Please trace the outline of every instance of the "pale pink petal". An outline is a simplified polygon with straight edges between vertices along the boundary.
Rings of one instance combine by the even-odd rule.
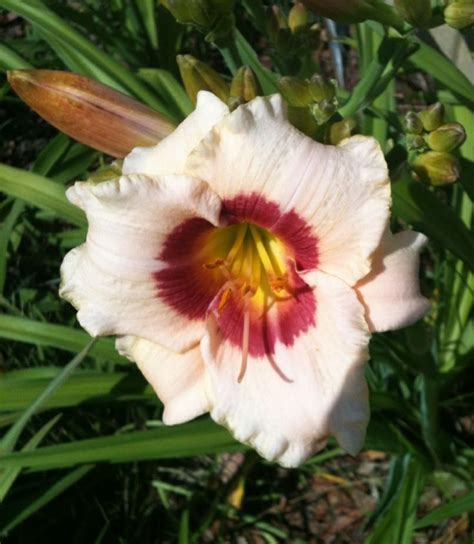
[[[123,168],[123,174],[140,173],[153,175],[164,174],[184,174],[184,164],[189,154],[200,141],[229,111],[228,107],[212,93],[201,91],[198,95],[198,101],[195,109],[173,132],[154,147],[137,147],[124,159]]]
[[[419,268],[419,254],[428,240],[423,234],[411,231],[405,231],[394,235],[388,234],[384,238],[382,244],[373,257],[373,267],[371,272],[356,285],[356,290],[366,310],[366,319],[371,330],[378,332],[397,329],[410,325],[424,316],[430,309],[430,302],[420,294],[418,274]]]
[[[176,351],[186,350],[198,343],[204,332],[204,319],[193,319],[175,310],[161,299],[158,277],[169,265],[160,259],[170,234],[186,221],[198,219],[211,227],[218,222],[221,204],[219,199],[205,183],[185,176],[172,176],[150,177],[142,175],[132,175],[99,184],[77,183],[67,191],[67,198],[86,212],[89,224],[86,243],[74,249],[66,255],[61,268],[62,284],[59,293],[78,309],[78,321],[92,335],[118,335],[129,334],[143,337]]]
[[[142,338],[131,336],[117,338],[116,345],[119,352],[137,363],[146,380],[151,384],[157,395],[164,405],[163,422],[168,425],[184,423],[209,411],[209,402],[205,390],[205,369],[203,364],[199,346],[195,347],[184,353],[178,354]]]
[[[208,334],[202,340],[201,347],[210,382],[211,416],[218,422],[229,428],[237,440],[250,444],[267,460],[275,460],[286,466],[297,466],[324,445],[326,437],[331,434],[335,436],[343,448],[352,453],[358,452],[362,445],[369,414],[366,384],[364,380],[364,363],[367,358],[368,333],[361,306],[353,290],[340,280],[320,272],[312,272],[305,275],[305,281],[314,287],[316,303],[316,323],[289,342],[277,341],[272,353],[249,357],[243,380],[238,384],[242,355],[239,347],[224,338],[213,314],[210,316]]]
[[[280,208],[274,225],[262,225],[273,230],[279,230],[281,222],[288,222],[290,215],[311,228],[318,255],[318,268],[338,277],[352,285],[370,271],[371,256],[378,246],[388,221],[390,204],[390,188],[387,168],[382,151],[374,138],[355,136],[343,141],[339,147],[322,145],[305,136],[289,123],[280,95],[269,98],[258,98],[240,107],[222,119],[192,152],[186,165],[186,173],[206,180],[223,200],[223,212],[230,201],[232,210],[235,200],[249,195],[257,208],[259,199]],[[251,221],[253,210],[246,209]]]

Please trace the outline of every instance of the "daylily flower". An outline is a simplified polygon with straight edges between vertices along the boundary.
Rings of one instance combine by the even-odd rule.
[[[90,224],[86,243],[70,252],[63,261],[61,294],[77,308],[80,324],[92,335],[118,335],[117,349],[136,362],[164,404],[164,423],[179,424],[209,411],[213,419],[229,428],[237,440],[250,444],[265,458],[294,467],[323,446],[328,435],[334,435],[345,450],[355,454],[362,446],[369,413],[364,370],[370,333],[404,326],[424,316],[430,304],[418,292],[418,255],[426,240],[422,234],[408,232],[392,235],[388,230],[391,197],[386,162],[375,139],[355,135],[336,146],[325,146],[303,135],[288,122],[281,96],[258,97],[230,113],[226,105],[209,92],[199,92],[196,110],[170,135],[154,147],[135,148],[125,159],[121,178],[100,183],[77,183],[66,192],[70,201],[85,210]]]

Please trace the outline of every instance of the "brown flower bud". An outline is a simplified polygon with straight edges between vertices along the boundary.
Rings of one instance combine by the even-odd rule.
[[[95,149],[116,157],[125,157],[134,147],[154,145],[173,131],[175,127],[173,123],[160,114],[131,98],[93,80],[73,73],[53,70],[16,70],[8,72],[8,79],[15,92],[37,113],[49,123],[72,138]]]

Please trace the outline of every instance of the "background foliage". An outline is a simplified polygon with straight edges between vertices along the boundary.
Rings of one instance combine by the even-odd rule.
[[[195,27],[177,23],[171,13],[151,0],[72,1],[0,0],[0,160],[0,338],[0,424],[3,434],[0,444],[0,532],[12,542],[164,542],[364,542],[372,544],[423,542],[473,542],[468,516],[474,509],[474,411],[474,324],[472,317],[474,278],[474,242],[472,231],[474,180],[474,126],[472,73],[465,73],[439,49],[435,34],[407,26],[399,32],[372,20],[335,28],[311,13],[307,33],[298,36],[270,25],[266,2],[242,0],[235,7],[236,29],[228,42],[213,44]],[[228,82],[241,64],[251,66],[265,94],[277,92],[280,76],[310,77],[315,72],[345,81],[338,89],[339,118],[355,118],[358,132],[376,136],[386,153],[393,180],[393,228],[410,225],[431,237],[422,259],[422,290],[433,302],[433,312],[422,322],[402,331],[374,336],[367,376],[371,391],[372,416],[364,452],[354,461],[333,444],[298,470],[283,470],[259,459],[206,417],[178,427],[163,427],[160,404],[134,366],[116,354],[111,338],[93,342],[78,328],[72,308],[57,297],[59,264],[65,252],[85,238],[84,216],[64,199],[64,186],[89,175],[110,159],[56,132],[37,117],[12,92],[5,78],[5,70],[32,67],[70,70],[88,76],[132,96],[178,123],[193,107],[183,88],[175,55],[189,53],[208,63]],[[446,120],[462,122],[469,137],[458,153],[463,172],[457,183],[438,188],[415,180],[409,167],[403,116],[409,110],[419,111],[438,100],[446,106]],[[454,32],[470,67],[469,35]],[[283,1],[277,3],[286,17],[292,3]]]

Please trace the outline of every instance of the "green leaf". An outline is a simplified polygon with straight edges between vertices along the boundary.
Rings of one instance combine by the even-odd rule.
[[[0,468],[15,467],[28,467],[47,470],[74,465],[80,463],[110,462],[118,463],[158,459],[171,459],[175,458],[232,451],[242,451],[247,447],[235,442],[227,430],[207,418],[177,426],[164,427],[154,430],[133,432],[106,437],[95,438],[40,448],[32,452],[21,452],[0,456]]]
[[[434,193],[429,190],[422,184],[412,180],[409,173],[405,172],[401,178],[392,184],[393,208],[394,214],[425,234],[465,262],[470,269],[474,271],[474,239],[464,224],[450,208],[438,199]]]
[[[41,427],[28,441],[23,447],[21,451],[33,451],[41,442],[60,418],[61,414],[58,414]],[[10,468],[0,472],[0,503],[3,501],[14,482],[21,472],[21,469],[15,468]]]
[[[123,372],[104,372],[93,370],[83,370],[79,369],[58,389],[43,403],[43,409],[62,408],[81,405],[85,403],[93,403],[137,401],[151,401],[158,405],[158,400],[152,389],[141,375],[137,373],[130,374]],[[52,367],[41,367],[39,368],[23,369],[6,372],[0,381],[0,413],[26,409],[48,385],[53,380],[60,374],[62,368]]]
[[[95,343],[97,339],[92,339],[83,349],[80,353],[73,358],[47,386],[19,417],[14,424],[2,438],[0,442],[0,452],[8,452],[13,449],[21,433],[32,417],[54,393],[69,377],[88,354]]]
[[[87,222],[84,214],[81,210],[68,202],[65,196],[63,186],[37,174],[2,164],[0,164],[0,191],[21,199],[34,206],[45,210],[54,212],[57,216],[71,223],[81,227],[86,226]]]
[[[4,290],[6,279],[7,266],[8,248],[9,241],[13,230],[24,209],[24,203],[18,199],[13,204],[8,214],[2,223],[2,227],[0,231],[0,294],[2,294]]]
[[[415,523],[415,529],[422,529],[432,525],[437,524],[447,519],[462,515],[468,512],[474,512],[474,491],[473,491],[463,496],[455,498],[447,504],[439,507],[429,513]]]
[[[83,331],[66,326],[32,320],[25,317],[20,317],[0,314],[0,337],[12,340],[29,343],[36,345],[50,346],[68,351],[76,354],[90,339],[89,335]],[[114,346],[114,340],[109,338],[100,338],[91,350],[90,355],[99,359],[118,364],[128,364],[127,359],[119,355]]]
[[[154,10],[155,10],[156,0],[134,0],[141,17],[143,25],[147,33],[149,41],[153,49],[158,50],[158,34]]]
[[[385,90],[394,77],[400,67],[409,55],[413,54],[414,50],[413,44],[401,38],[394,38],[384,37],[381,44],[360,81],[351,93],[348,102],[339,108],[339,112],[342,117],[349,117],[354,115],[361,109],[367,106]]]
[[[13,50],[4,44],[0,43],[0,67],[4,70],[27,69],[35,68],[25,60]]]
[[[388,486],[381,503],[382,509],[378,513],[378,518],[375,524],[374,529],[366,540],[364,544],[412,544],[417,506],[426,481],[426,472],[422,465],[413,459],[409,454],[395,462],[392,476],[388,481]]]
[[[178,82],[171,73],[164,69],[152,68],[145,68],[138,71],[140,76],[151,85],[169,106],[173,105],[178,119],[182,119],[186,116],[191,113],[193,109],[193,105],[184,89]]]

